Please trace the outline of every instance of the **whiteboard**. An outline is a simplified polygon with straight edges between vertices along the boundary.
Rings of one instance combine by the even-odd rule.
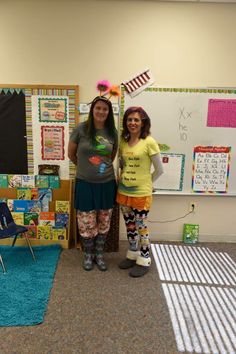
[[[179,154],[184,154],[184,168],[182,178],[181,190],[173,190],[160,188],[159,194],[196,194],[192,188],[194,148],[199,146],[208,147],[219,147],[223,146],[230,147],[230,157],[227,186],[227,189],[224,195],[236,195],[236,132],[235,123],[228,126],[224,119],[225,126],[216,126],[213,121],[209,125],[209,102],[224,102],[222,103],[232,102],[236,104],[236,89],[206,88],[207,89],[198,88],[171,88],[149,87],[136,96],[132,98],[122,89],[121,110],[122,115],[127,108],[131,106],[142,106],[148,114],[151,120],[151,134],[157,141],[162,146],[169,149],[162,153]],[[164,180],[165,174],[159,178]],[[158,180],[155,186],[158,187]],[[223,113],[227,116],[227,111]],[[236,114],[234,118],[236,121]]]

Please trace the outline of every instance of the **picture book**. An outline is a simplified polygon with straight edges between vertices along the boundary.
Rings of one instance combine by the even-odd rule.
[[[69,214],[67,213],[55,213],[55,227],[58,228],[67,228],[68,226],[69,218]]]
[[[66,240],[67,238],[67,230],[64,228],[53,228],[52,231],[52,236],[53,240]]]
[[[34,188],[35,186],[35,176],[33,175],[22,175],[22,182],[21,186],[25,188]]]
[[[52,189],[48,188],[39,188],[38,191],[38,200],[42,201],[41,202],[42,207],[42,211],[46,211],[45,212],[49,211],[49,202],[52,201]]]
[[[51,226],[55,226],[55,213],[53,212],[48,212],[42,211],[41,213],[40,211],[39,218],[39,225]]]
[[[35,178],[35,186],[39,188],[48,188],[49,186],[49,179],[47,175],[36,175]]]
[[[60,188],[60,177],[58,176],[50,175],[52,176],[48,176],[49,180],[49,187],[55,189]]]
[[[8,188],[8,176],[3,174],[0,174],[0,188]]]
[[[39,239],[43,239],[48,240],[52,239],[52,228],[51,226],[39,225],[37,227],[37,232],[38,232],[37,236]]]
[[[27,234],[29,238],[34,239],[38,238],[37,237],[37,226],[35,226],[27,225],[28,230]]]
[[[42,208],[41,206],[41,202],[38,200],[29,200],[31,201],[27,201],[27,212],[33,212],[37,213],[41,212]]]
[[[28,212],[24,213],[24,225],[28,225],[35,226],[39,224],[39,214],[34,212]]]
[[[14,207],[13,202],[14,204],[14,199],[7,199],[7,204],[10,211],[14,211]]]
[[[13,202],[13,211],[16,212],[27,212],[28,210],[28,202],[30,201],[26,200],[20,200],[14,199]]]
[[[17,188],[17,199],[31,200],[31,189],[27,188]]]
[[[14,188],[21,187],[22,183],[22,176],[20,175],[8,175],[8,187],[10,188]]]
[[[184,224],[183,233],[183,241],[184,243],[193,244],[197,242],[198,242],[199,232],[199,225],[197,224]]]
[[[55,203],[55,209],[56,213],[69,213],[70,209],[70,205],[69,201],[64,201],[56,200]]]
[[[31,191],[31,200],[38,200],[39,197],[38,188],[32,188]]]
[[[11,212],[14,222],[19,225],[24,225],[24,212]]]

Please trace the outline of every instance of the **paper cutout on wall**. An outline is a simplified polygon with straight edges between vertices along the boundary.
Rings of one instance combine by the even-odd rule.
[[[154,83],[154,79],[149,69],[147,69],[135,75],[130,79],[126,81],[123,81],[122,84],[124,85],[125,89],[130,96],[133,97],[137,95],[143,91],[146,88],[150,86]]]

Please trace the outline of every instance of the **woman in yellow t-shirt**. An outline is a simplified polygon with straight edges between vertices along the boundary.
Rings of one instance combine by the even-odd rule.
[[[163,169],[159,147],[155,140],[150,135],[150,130],[151,124],[149,116],[142,107],[130,107],[125,111],[123,119],[123,128],[120,146],[120,163],[121,173],[118,186],[117,201],[120,204],[126,227],[129,246],[125,259],[118,265],[122,269],[126,269],[131,268],[129,275],[133,277],[140,277],[147,273],[151,264],[149,231],[147,225],[147,217],[152,201],[152,183],[163,173]],[[151,167],[153,163],[154,170],[151,174]]]

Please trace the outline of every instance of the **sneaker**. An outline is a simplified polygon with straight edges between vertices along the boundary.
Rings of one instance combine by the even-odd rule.
[[[150,267],[148,266],[144,266],[138,265],[136,264],[131,270],[129,273],[130,276],[133,277],[141,277],[146,274],[149,270]]]
[[[125,259],[119,263],[118,267],[121,269],[127,269],[131,268],[136,264],[136,260],[134,260],[126,258],[127,259]]]

